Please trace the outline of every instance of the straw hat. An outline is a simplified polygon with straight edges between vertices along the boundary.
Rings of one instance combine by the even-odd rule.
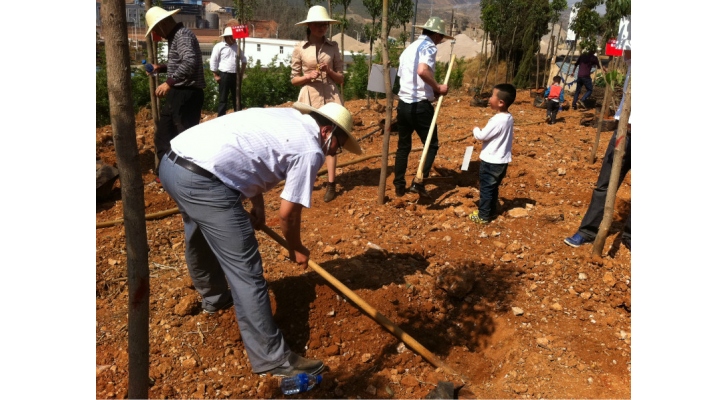
[[[225,28],[223,34],[219,36],[222,36],[220,37],[229,36],[233,36],[232,28],[228,26],[228,27]]]
[[[351,113],[344,107],[337,103],[328,103],[318,109],[301,102],[295,102],[292,107],[304,114],[308,114],[312,112],[319,114],[335,124],[347,134],[348,138],[343,147],[348,151],[355,154],[361,154],[363,152],[356,139],[351,132],[353,128],[353,121]]]
[[[430,17],[424,25],[415,25],[416,28],[424,29],[444,35],[445,39],[454,39],[454,37],[447,35],[446,26],[445,22],[441,18],[437,17]]]
[[[161,21],[170,16],[175,14],[181,10],[179,9],[168,11],[165,10],[160,7],[155,6],[150,8],[145,15],[145,19],[148,26],[148,30],[145,36],[148,36],[152,31],[155,26]]]
[[[311,7],[308,12],[307,19],[295,24],[298,26],[302,25],[306,25],[313,22],[327,22],[331,24],[338,24],[341,23],[337,20],[331,19],[326,9],[322,6],[317,5]]]

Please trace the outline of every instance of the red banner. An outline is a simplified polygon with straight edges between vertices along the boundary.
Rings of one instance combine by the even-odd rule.
[[[617,41],[615,38],[611,38],[611,39],[607,41],[605,52],[606,56],[622,56],[623,51],[621,49],[617,49],[616,47]]]
[[[244,38],[249,37],[249,33],[247,25],[240,25],[236,26],[231,26],[233,35],[234,40],[235,39],[240,39]]]

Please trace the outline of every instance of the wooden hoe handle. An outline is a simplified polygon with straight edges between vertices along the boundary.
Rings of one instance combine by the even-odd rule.
[[[433,118],[428,133],[421,157],[418,169],[416,174],[415,181],[417,183],[422,183],[423,177],[424,161],[427,155],[432,136],[436,125],[436,122],[439,112],[444,96],[440,96],[438,99]],[[455,59],[455,54],[453,53],[451,57],[450,61],[444,82],[445,85],[447,85]]]
[[[369,316],[400,340],[435,366],[441,368],[446,372],[455,375],[459,375],[442,361],[419,343],[390,320],[368,304],[356,294],[325,270],[315,262],[309,259],[308,266],[324,278],[328,282],[356,304]],[[268,235],[282,246],[288,248],[287,243],[284,238],[267,226],[264,225],[261,230]]]

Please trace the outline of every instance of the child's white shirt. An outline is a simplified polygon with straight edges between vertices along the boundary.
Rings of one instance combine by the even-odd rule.
[[[476,126],[473,130],[475,139],[483,142],[483,146],[480,155],[480,159],[487,162],[497,164],[511,163],[512,157],[511,151],[513,139],[513,132],[514,120],[510,113],[498,113],[490,118],[486,126],[482,130]]]

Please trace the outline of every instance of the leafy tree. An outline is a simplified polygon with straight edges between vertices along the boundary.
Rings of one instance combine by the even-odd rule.
[[[578,10],[577,14],[569,27],[574,32],[582,50],[592,51],[596,51],[598,36],[602,22],[601,18],[596,9],[597,6],[604,4],[605,0],[583,0],[574,4]]]
[[[363,54],[359,53],[357,54],[352,54],[353,62],[349,67],[345,73],[345,79],[347,84],[344,90],[345,99],[360,99],[367,96],[368,76],[368,66],[366,61],[366,57]]]

